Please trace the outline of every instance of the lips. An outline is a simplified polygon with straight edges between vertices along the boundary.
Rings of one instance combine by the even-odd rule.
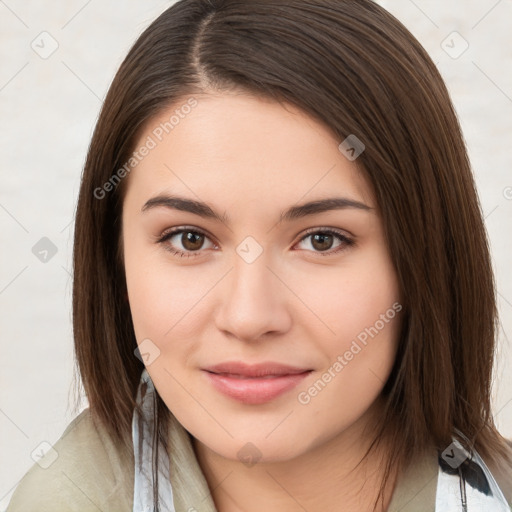
[[[247,377],[249,378],[254,377],[277,376],[290,375],[299,374],[309,370],[308,368],[302,368],[270,362],[251,365],[241,362],[226,362],[209,367],[204,369],[207,371],[218,374],[229,374],[234,376]]]
[[[292,389],[307,376],[311,373],[312,369],[296,367],[272,362],[251,365],[241,362],[227,362],[208,367],[203,370],[207,378],[216,390],[231,398],[246,404],[262,404],[272,400]]]

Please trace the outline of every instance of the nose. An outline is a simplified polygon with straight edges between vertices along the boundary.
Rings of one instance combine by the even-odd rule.
[[[292,294],[269,263],[264,252],[256,261],[249,263],[237,255],[234,259],[234,267],[224,279],[219,290],[219,307],[216,312],[216,327],[227,335],[246,342],[259,341],[266,335],[278,335],[287,332],[291,325],[291,316],[288,303],[291,299]]]

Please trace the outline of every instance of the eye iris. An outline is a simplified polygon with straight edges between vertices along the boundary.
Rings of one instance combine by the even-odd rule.
[[[320,251],[329,249],[332,247],[333,239],[333,235],[327,234],[317,233],[313,235],[312,240],[312,244],[314,248],[320,250]],[[317,242],[319,242],[319,245],[316,245]],[[326,242],[327,239],[327,244]]]
[[[184,232],[182,236],[182,244],[185,249],[192,251],[201,248],[203,241],[204,236],[198,233],[188,232]]]

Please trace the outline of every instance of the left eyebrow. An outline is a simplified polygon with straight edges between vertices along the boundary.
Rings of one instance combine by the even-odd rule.
[[[312,201],[301,205],[293,206],[281,213],[279,222],[286,221],[292,221],[297,219],[331,210],[344,209],[357,209],[368,212],[374,209],[365,204],[356,200],[340,197],[334,197]],[[153,208],[162,207],[188,212],[205,218],[209,218],[223,223],[229,225],[230,221],[229,217],[225,212],[222,216],[206,203],[183,197],[175,196],[160,195],[148,200],[143,206],[141,211],[145,212]]]
[[[281,213],[280,221],[290,221],[310,215],[332,210],[343,209],[358,209],[364,211],[370,211],[374,209],[361,202],[348,198],[336,197],[313,201],[300,205],[292,207]]]

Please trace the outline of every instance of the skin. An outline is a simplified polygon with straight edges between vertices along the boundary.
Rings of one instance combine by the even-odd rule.
[[[128,174],[123,205],[123,248],[129,300],[138,344],[149,338],[161,353],[146,366],[157,390],[174,416],[192,434],[194,448],[219,512],[248,511],[371,510],[382,475],[380,460],[387,448],[377,451],[355,470],[370,441],[363,428],[378,420],[381,410],[380,394],[395,359],[400,313],[390,320],[307,405],[299,402],[299,393],[306,392],[350,347],[353,340],[400,300],[395,270],[391,262],[379,214],[370,187],[355,162],[349,160],[337,149],[340,142],[328,128],[294,107],[239,93],[214,93],[195,96],[199,104]],[[212,387],[201,368],[224,361],[277,362],[314,370],[297,387],[264,404],[247,405],[225,396]],[[229,217],[229,224],[161,206],[142,210],[148,199],[170,193],[206,202],[216,211]],[[290,221],[279,222],[280,213],[291,206],[338,195],[364,203],[370,210],[351,208],[328,211]],[[197,257],[179,257],[165,247],[191,251],[181,233],[164,243],[157,243],[163,232],[182,227],[198,229],[207,235],[195,243]],[[349,246],[335,237],[325,252],[305,232],[311,228],[333,228],[356,242]],[[264,252],[249,264],[235,249],[250,235]],[[141,133],[137,147],[177,108],[176,104],[150,121]],[[249,467],[236,454],[250,442],[257,463]],[[385,506],[389,501],[394,483],[394,478],[385,493]],[[346,245],[340,253],[333,253],[340,245]]]

